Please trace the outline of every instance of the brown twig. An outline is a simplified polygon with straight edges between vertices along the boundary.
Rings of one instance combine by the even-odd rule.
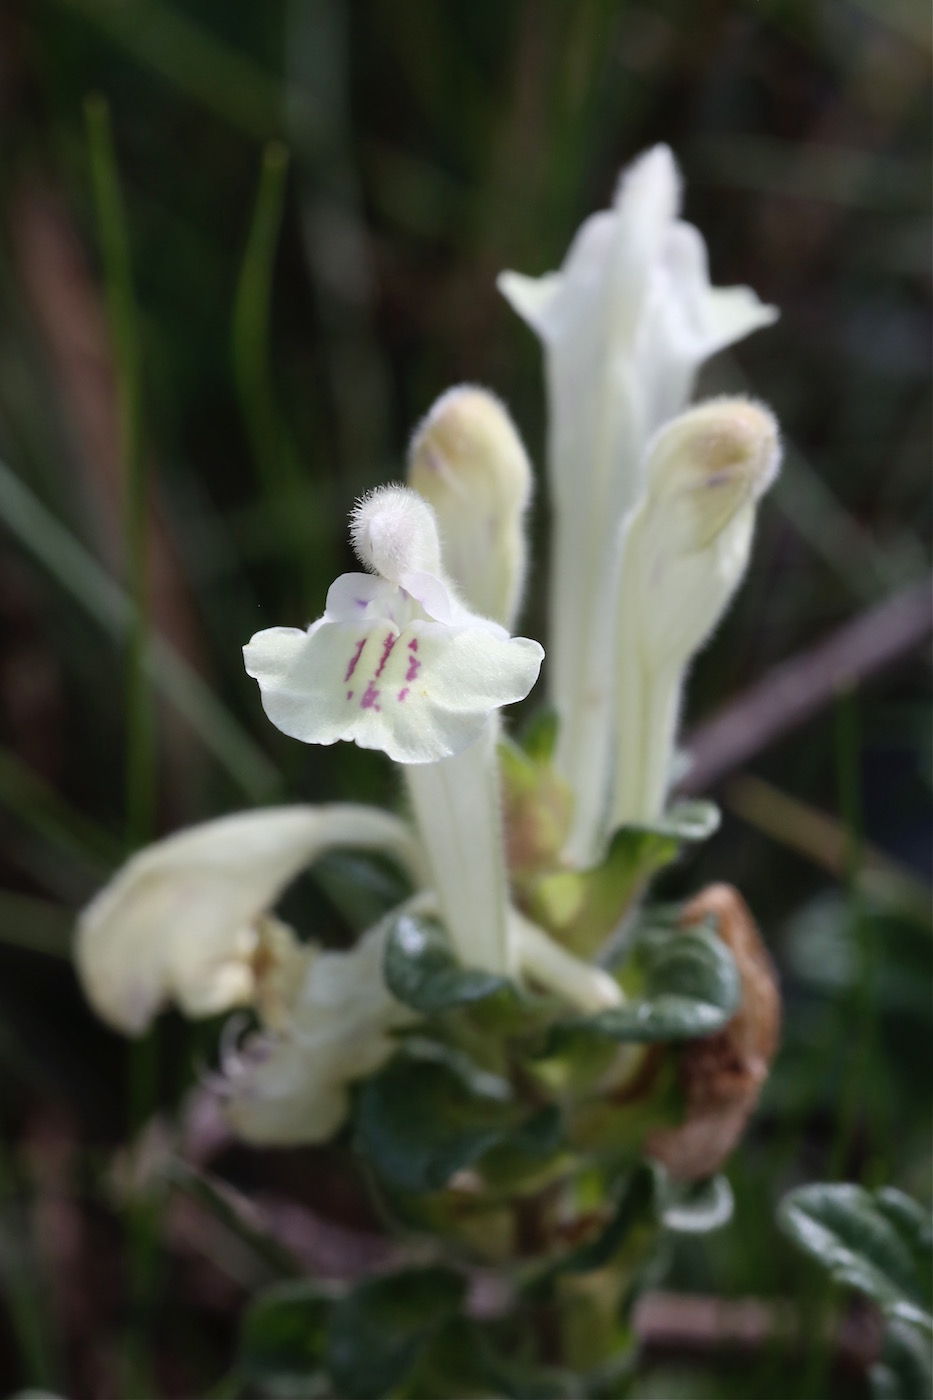
[[[805,1341],[799,1308],[790,1301],[753,1298],[727,1299],[710,1296],[654,1291],[645,1294],[635,1309],[634,1327],[644,1353],[661,1357],[708,1358],[730,1356],[756,1356],[769,1347],[779,1346],[783,1352],[799,1352]],[[880,1354],[882,1327],[879,1313],[872,1306],[857,1302],[841,1319],[833,1321],[827,1341],[831,1344],[833,1362],[841,1371],[864,1375]]]
[[[832,703],[841,691],[862,682],[907,656],[924,642],[933,630],[933,586],[929,577],[901,591],[840,628],[809,649],[776,666],[759,681],[690,733],[685,743],[694,762],[679,786],[683,792],[706,792],[766,748]]]

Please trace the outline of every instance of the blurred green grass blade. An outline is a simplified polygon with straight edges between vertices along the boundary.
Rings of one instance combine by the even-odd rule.
[[[147,594],[148,494],[142,435],[142,390],[141,359],[128,232],[108,105],[102,97],[92,96],[85,101],[85,120],[120,421],[124,551],[129,584],[129,613],[125,654],[125,831],[127,851],[134,852],[151,838],[154,820],[156,740],[147,655],[148,617]],[[155,1204],[134,1202],[127,1215],[130,1304],[123,1361],[128,1393],[153,1391],[154,1369],[150,1315],[156,1299]],[[158,1060],[154,1032],[131,1045],[128,1061],[129,1132],[136,1138],[158,1107]]]
[[[319,573],[324,547],[313,513],[309,508],[309,492],[298,454],[277,405],[273,384],[270,348],[271,307],[276,255],[281,227],[289,163],[289,152],[280,142],[272,142],[265,148],[254,213],[243,257],[235,300],[231,331],[232,360],[238,396],[266,506],[265,516],[275,554],[282,555],[282,540],[287,541],[297,571],[303,576],[306,594],[312,598],[320,585]]]
[[[141,354],[126,215],[118,173],[109,108],[102,96],[91,96],[84,104],[93,191],[103,266],[106,301],[119,408],[123,486],[123,524],[131,609],[126,638],[125,676],[126,744],[126,825],[128,850],[136,849],[151,837],[154,816],[156,743],[150,679],[146,663],[148,622],[147,573],[148,497],[143,443]]]
[[[123,642],[132,612],[127,594],[0,460],[0,519],[93,620],[117,642]],[[218,762],[249,798],[265,802],[281,790],[281,780],[277,770],[204,681],[163,637],[152,635],[146,661],[154,683],[190,725]]]
[[[282,86],[277,77],[263,70],[177,8],[154,0],[134,0],[130,3],[114,3],[110,0],[60,0],[67,8],[80,13],[141,64],[254,140],[267,140],[282,130]],[[306,123],[314,125],[314,109],[306,93],[289,94],[289,102],[299,104]]]
[[[277,420],[270,380],[270,307],[276,254],[281,226],[289,159],[287,149],[275,141],[265,148],[254,214],[243,258],[235,300],[232,329],[232,352],[235,377],[241,406],[258,472],[267,491],[274,496],[281,489],[282,437]]]
[[[288,138],[299,166],[298,203],[305,256],[314,286],[316,307],[323,340],[336,432],[336,443],[346,494],[359,495],[387,474],[384,465],[395,453],[390,444],[390,370],[374,326],[376,281],[357,156],[350,88],[351,16],[347,0],[316,0],[314,5],[288,0],[285,6],[284,53],[288,84],[286,104]],[[294,93],[315,93],[316,123],[309,128],[304,108],[293,100]]]
[[[74,916],[72,911],[51,901],[0,889],[0,944],[21,948],[30,952],[66,959],[71,957]]]
[[[92,868],[96,876],[100,876],[120,861],[121,847],[106,830],[75,810],[49,785],[8,750],[0,749],[0,802],[52,846]]]
[[[42,1393],[49,1393],[55,1385],[53,1354],[59,1350],[52,1337],[52,1312],[39,1275],[39,1258],[20,1184],[6,1151],[0,1142],[0,1282],[18,1351],[24,1380]]]

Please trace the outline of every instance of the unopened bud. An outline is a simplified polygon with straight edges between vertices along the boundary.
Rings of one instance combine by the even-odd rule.
[[[643,641],[659,662],[684,664],[705,642],[730,601],[745,572],[752,536],[756,503],[776,475],[779,452],[777,426],[770,411],[745,399],[712,400],[677,417],[658,435],[649,457],[645,498],[633,520],[626,544],[622,587],[626,603],[641,605]]]
[[[654,822],[661,816],[673,759],[682,685],[686,669],[722,617],[743,578],[749,558],[757,502],[776,474],[779,457],[778,427],[768,409],[747,400],[722,398],[710,401],[675,418],[656,438],[648,459],[644,496],[630,517],[624,533],[615,664],[617,680],[616,771],[613,794],[614,824]]]
[[[436,520],[430,505],[417,493],[401,485],[379,487],[359,500],[351,514],[350,531],[353,548],[362,565],[396,585],[406,573],[423,572],[438,575],[440,571],[440,549]]]
[[[471,609],[511,629],[518,611],[526,570],[524,518],[531,494],[532,476],[527,454],[506,408],[490,393],[478,387],[459,386],[440,396],[413,436],[409,456],[408,483],[435,508],[442,541],[444,570],[459,588]]]

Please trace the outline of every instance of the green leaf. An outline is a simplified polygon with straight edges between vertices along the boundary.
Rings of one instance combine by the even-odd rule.
[[[733,1016],[741,1001],[741,981],[729,948],[709,928],[699,927],[686,930],[667,928],[646,928],[638,931],[626,963],[626,989],[633,997],[621,1006],[590,1017],[579,1017],[557,1024],[551,1033],[548,1054],[562,1047],[567,1037],[594,1036],[625,1042],[652,1042],[689,1039],[705,1036],[721,1029]]]
[[[870,1380],[873,1400],[928,1400],[933,1391],[933,1359],[930,1339],[923,1330],[893,1319],[886,1328],[881,1359],[870,1370]]]
[[[654,1166],[641,1162],[626,1179],[613,1216],[597,1238],[577,1248],[561,1260],[555,1272],[583,1273],[602,1268],[611,1262],[628,1241],[634,1231],[655,1224],[657,1213],[658,1174]]]
[[[698,843],[708,839],[717,831],[721,823],[721,814],[719,809],[714,803],[704,800],[676,802],[654,827],[644,829],[676,837],[679,842]]]
[[[546,706],[536,711],[525,726],[520,735],[520,745],[528,757],[539,763],[550,763],[556,748],[559,729],[559,717],[554,707]]]
[[[288,1400],[326,1393],[324,1362],[328,1317],[334,1301],[318,1287],[304,1280],[273,1286],[255,1298],[246,1311],[241,1327],[238,1366],[244,1378],[278,1400]]]
[[[555,1137],[553,1116],[529,1115],[513,1099],[507,1082],[479,1071],[470,1062],[443,1047],[423,1043],[411,1045],[361,1088],[356,1107],[357,1142],[361,1152],[389,1187],[412,1193],[440,1191],[456,1171],[479,1160],[489,1149],[509,1142],[525,1153],[551,1150]]]
[[[424,1015],[440,1014],[497,996],[508,998],[516,996],[515,988],[504,977],[464,967],[457,959],[443,930],[435,921],[405,913],[395,922],[388,936],[384,962],[385,977],[388,988],[399,1001]]]
[[[655,826],[621,826],[612,836],[606,855],[599,864],[583,872],[555,868],[535,879],[523,893],[531,916],[579,956],[592,956],[618,926],[625,913],[641,895],[653,875],[676,858],[683,843],[703,841],[717,829],[720,818],[718,808],[707,802],[685,802],[675,805]]]
[[[328,1327],[326,1353],[327,1367],[340,1395],[349,1400],[379,1400],[407,1377],[431,1337],[460,1310],[465,1293],[465,1279],[450,1270],[437,1267],[411,1270],[367,1280],[334,1306]]]
[[[853,1184],[810,1184],[786,1195],[778,1210],[778,1223],[791,1239],[825,1268],[836,1282],[853,1288],[877,1302],[887,1317],[918,1326],[933,1334],[933,1319],[930,1314],[931,1266],[931,1221],[911,1199],[890,1188],[873,1193]]]
[[[493,1396],[508,1400],[573,1400],[580,1395],[579,1378],[567,1371],[527,1362],[512,1354],[507,1357],[500,1354],[489,1334],[489,1329],[462,1315],[455,1318],[434,1336],[420,1359],[416,1370],[407,1380],[402,1394],[407,1397],[464,1396]],[[513,1334],[511,1351],[522,1353],[524,1337]]]
[[[412,893],[410,881],[392,861],[375,854],[341,850],[326,852],[315,864],[311,873],[313,879],[345,920],[356,930],[369,929]]]
[[[717,1175],[700,1181],[685,1183],[667,1182],[661,1219],[665,1228],[675,1233],[688,1234],[704,1234],[727,1225],[734,1213],[734,1200],[730,1183],[725,1176]]]

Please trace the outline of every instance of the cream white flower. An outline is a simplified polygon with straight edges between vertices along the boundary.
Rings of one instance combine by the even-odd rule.
[[[388,813],[352,803],[263,809],[221,818],[169,836],[134,855],[81,914],[76,935],[76,965],[87,995],[100,1017],[129,1036],[143,1033],[161,1007],[174,1002],[189,1017],[212,1015],[235,1006],[257,1005],[269,1023],[281,1019],[290,990],[291,972],[300,948],[290,931],[267,914],[294,876],[328,850],[343,847],[381,851],[394,857],[419,884],[423,880],[420,848],[406,824]]]
[[[227,1056],[222,1084],[226,1115],[238,1136],[262,1146],[324,1142],[343,1124],[349,1109],[349,1088],[353,1081],[376,1071],[396,1048],[390,1032],[412,1022],[414,1015],[394,999],[385,986],[382,969],[388,923],[398,916],[399,910],[369,931],[347,952],[330,952],[305,946],[289,1020],[272,1034],[254,1034],[237,1054]]]
[[[444,917],[459,955],[468,963],[504,973],[513,966],[508,949],[507,896],[492,712],[527,695],[538,674],[544,651],[536,641],[510,637],[503,627],[466,609],[441,571],[440,547],[433,509],[419,495],[404,486],[378,489],[356,507],[350,532],[359,558],[376,574],[345,574],[330,588],[324,617],[305,632],[279,628],[257,634],[244,650],[247,671],[259,681],[266,713],[283,732],[308,742],[330,743],[340,738],[383,751],[405,766],[408,785]]]
[[[536,641],[510,637],[502,626],[469,612],[440,573],[437,531],[432,509],[411,490],[384,487],[359,504],[353,527],[353,541],[362,562],[378,571],[373,574],[344,574],[330,588],[323,617],[305,630],[277,627],[256,634],[244,649],[246,671],[259,682],[265,712],[278,729],[302,742],[329,744],[341,739],[381,750],[398,763],[427,763],[458,754],[478,739],[492,710],[526,697],[537,677],[544,651]]]
[[[504,404],[483,388],[460,385],[440,396],[414,434],[409,453],[408,484],[433,506],[441,533],[444,568],[472,610],[510,629],[515,623],[526,573],[525,517],[532,492],[532,472],[524,447]]]
[[[710,355],[774,320],[777,314],[745,287],[718,289],[710,286],[705,246],[696,229],[677,218],[680,181],[669,148],[660,145],[638,159],[622,177],[613,207],[588,219],[576,235],[561,271],[534,280],[511,272],[501,275],[499,289],[545,343],[549,408],[549,475],[554,517],[551,582],[550,692],[561,721],[555,765],[575,793],[574,827],[569,852],[580,864],[595,859],[607,811],[606,774],[610,764],[611,720],[614,708],[612,643],[619,565],[619,529],[641,491],[647,444],[656,431],[687,404],[699,366]]]
[[[661,817],[667,793],[683,679],[692,657],[705,644],[735,593],[747,568],[758,500],[776,476],[779,459],[778,425],[768,410],[745,399],[713,399],[673,420],[656,438],[649,456],[644,496],[626,525],[618,605],[615,772],[612,825],[653,823]]]
[[[510,906],[496,748],[499,706],[525,695],[535,680],[543,653],[537,642],[509,638],[503,627],[466,611],[444,576],[433,512],[425,501],[404,487],[379,489],[361,503],[353,515],[352,538],[360,559],[379,575],[345,575],[330,591],[326,616],[305,633],[261,632],[245,650],[247,670],[260,681],[265,709],[280,729],[313,743],[347,737],[366,747],[380,747],[403,765],[415,823],[427,854],[428,880],[454,948],[463,964],[511,976],[525,970],[578,1006],[608,994],[601,974],[580,962],[571,978],[565,965],[541,954],[541,941],[522,937]],[[396,676],[392,669],[395,654],[416,658],[418,674]],[[414,691],[424,687],[418,703],[397,702],[396,689]],[[374,698],[373,703],[358,704],[357,694]]]

